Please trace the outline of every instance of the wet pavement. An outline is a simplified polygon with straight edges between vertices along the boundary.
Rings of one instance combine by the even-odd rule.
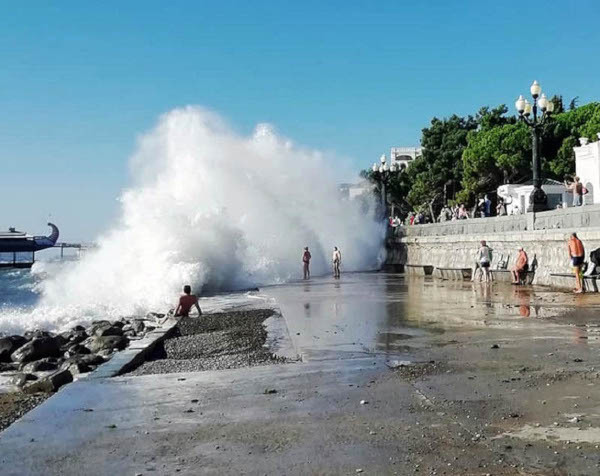
[[[116,378],[71,384],[0,435],[0,474],[158,474],[344,474],[577,475],[600,474],[600,355],[600,296],[558,293],[546,288],[428,280],[381,273],[342,275],[341,281],[325,278],[262,289],[247,298],[281,308],[294,346],[303,361],[292,364],[218,371]]]

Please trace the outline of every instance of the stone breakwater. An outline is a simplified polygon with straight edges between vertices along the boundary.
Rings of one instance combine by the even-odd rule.
[[[439,227],[433,227],[429,230],[435,234],[428,234],[424,226],[417,237],[410,233],[387,241],[387,265],[428,265],[440,268],[471,268],[475,261],[475,255],[481,240],[485,240],[493,250],[492,268],[496,267],[501,258],[508,259],[509,270],[515,263],[518,247],[522,246],[528,254],[530,261],[535,257],[538,262],[533,284],[552,285],[556,284],[551,274],[572,273],[567,252],[567,237],[575,230],[583,242],[586,249],[586,260],[589,260],[589,253],[600,247],[600,228],[580,228],[541,230],[531,230],[496,232],[483,229],[476,233],[454,234],[441,235],[436,233]]]
[[[77,326],[65,332],[56,333],[40,330],[29,331],[23,334],[0,337],[0,380],[3,384],[0,396],[0,431],[56,391],[62,386],[90,372],[108,360],[118,351],[125,349],[131,341],[143,338],[146,333],[156,328],[156,320],[164,315],[151,313],[145,319],[137,318],[110,321],[106,320],[94,321],[89,327]]]

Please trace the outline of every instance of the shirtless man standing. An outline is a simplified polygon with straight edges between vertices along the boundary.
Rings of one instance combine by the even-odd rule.
[[[334,278],[340,278],[341,253],[339,249],[335,246],[334,249],[332,258],[333,266]]]
[[[302,257],[303,267],[303,272],[304,278],[305,280],[310,278],[310,271],[309,267],[310,263],[311,255],[308,247],[305,247],[303,253]]]
[[[569,255],[576,279],[576,287],[574,290],[575,293],[584,293],[583,284],[583,279],[581,271],[584,261],[585,253],[584,246],[575,233],[572,233],[568,241],[568,251]]]
[[[183,287],[184,294],[180,297],[178,305],[175,311],[175,317],[188,317],[191,309],[194,305],[197,309],[200,317],[202,313],[198,303],[198,299],[196,295],[191,294],[191,288],[188,284]]]

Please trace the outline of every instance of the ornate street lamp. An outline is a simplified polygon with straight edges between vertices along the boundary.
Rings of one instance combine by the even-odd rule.
[[[541,163],[539,155],[540,141],[540,131],[543,125],[549,121],[551,115],[554,110],[554,106],[553,102],[547,99],[546,95],[541,92],[541,86],[535,80],[529,89],[533,98],[533,105],[521,95],[514,104],[519,114],[519,119],[528,125],[531,130],[532,138],[532,158],[533,190],[530,196],[528,211],[538,212],[548,210],[547,197],[542,188]],[[538,117],[538,106],[541,111],[541,116]]]
[[[380,166],[375,163],[372,165],[373,179],[380,184],[382,209],[386,217],[388,216],[387,211],[387,186],[392,176],[396,173],[400,171],[400,167],[398,163],[392,163],[388,165],[385,154],[380,157]]]

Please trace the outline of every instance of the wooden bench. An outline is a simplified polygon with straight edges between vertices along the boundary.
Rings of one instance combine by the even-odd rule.
[[[434,267],[431,265],[425,265],[405,264],[405,273],[410,275],[421,276],[427,276],[432,275]]]
[[[470,280],[472,275],[472,268],[448,268],[436,267],[434,272],[434,276],[440,279],[447,280]]]
[[[575,277],[574,273],[550,273],[551,282],[552,286],[572,290],[575,286]],[[599,292],[598,283],[599,278],[600,280],[600,275],[596,274],[596,275],[583,276],[584,291],[589,292]]]

